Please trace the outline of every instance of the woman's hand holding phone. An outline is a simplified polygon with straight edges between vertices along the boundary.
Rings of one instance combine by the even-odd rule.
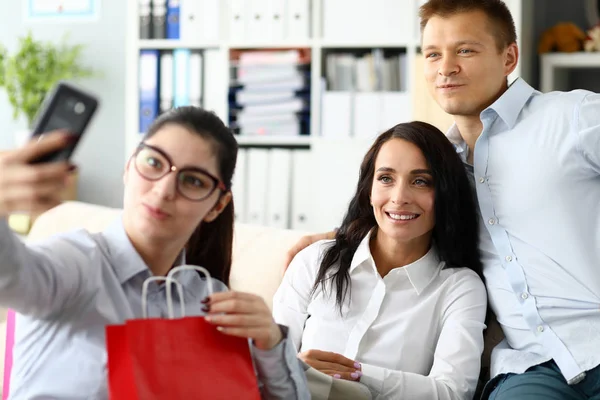
[[[67,161],[33,164],[31,163],[42,156],[67,147],[74,141],[73,136],[63,131],[54,131],[43,135],[43,139],[34,138],[22,148],[0,154],[0,217],[6,217],[14,212],[37,213],[45,211],[61,203],[61,197],[70,173],[76,168]]]

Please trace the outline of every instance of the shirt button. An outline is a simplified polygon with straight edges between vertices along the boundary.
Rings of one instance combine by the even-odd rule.
[[[510,256],[506,256],[505,259],[507,262],[511,262],[512,260],[512,256],[508,255]]]
[[[523,294],[522,292],[521,298],[525,300],[529,297],[528,293],[524,292]],[[541,327],[542,329],[543,331],[543,327]]]
[[[544,327],[540,325],[540,326],[537,327],[537,331],[540,333],[544,332]]]
[[[496,222],[497,221],[493,218],[490,218],[488,221],[488,222],[490,225],[494,225]]]
[[[479,179],[479,183],[484,183],[485,182],[485,178],[484,177],[480,177]]]

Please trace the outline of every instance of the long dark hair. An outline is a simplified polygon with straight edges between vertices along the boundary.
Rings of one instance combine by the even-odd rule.
[[[350,277],[349,270],[354,254],[362,240],[377,224],[370,201],[370,196],[374,175],[376,158],[383,144],[392,139],[401,139],[412,143],[421,150],[433,175],[435,195],[435,224],[432,235],[440,260],[445,262],[445,267],[466,267],[473,270],[481,276],[482,265],[478,245],[478,234],[479,227],[475,201],[465,169],[454,147],[440,130],[425,122],[415,121],[408,123],[401,123],[381,134],[367,152],[362,162],[356,192],[350,203],[342,223],[336,234],[335,241],[324,252],[312,293],[320,286],[326,291],[328,281],[336,294],[336,302],[341,312],[343,303],[350,288]]]
[[[220,178],[230,192],[238,151],[238,144],[232,132],[216,114],[198,107],[186,106],[173,109],[162,114],[154,121],[143,140],[148,139],[158,132],[164,125],[174,124],[182,126],[212,143],[217,157]],[[186,246],[186,263],[205,267],[213,277],[228,285],[231,266],[234,223],[234,205],[232,199],[216,219],[211,222],[202,222],[196,229],[189,239]]]

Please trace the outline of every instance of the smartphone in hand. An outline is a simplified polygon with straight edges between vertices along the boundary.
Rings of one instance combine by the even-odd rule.
[[[93,95],[64,82],[60,82],[48,95],[36,117],[32,134],[34,138],[36,137],[40,138],[46,133],[56,130],[64,130],[75,136],[75,140],[71,142],[68,146],[58,151],[47,154],[31,162],[34,163],[43,163],[69,160],[97,109],[99,104],[98,99]]]

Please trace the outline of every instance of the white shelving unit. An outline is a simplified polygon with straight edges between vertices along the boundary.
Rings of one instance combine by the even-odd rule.
[[[228,120],[228,97],[230,65],[230,51],[240,49],[271,49],[310,48],[311,60],[311,119],[309,136],[285,137],[262,137],[238,136],[238,142],[243,146],[309,148],[311,178],[302,181],[310,186],[303,190],[291,187],[292,196],[308,196],[299,201],[311,210],[302,215],[302,223],[295,224],[292,214],[290,227],[310,231],[324,231],[338,225],[356,184],[359,163],[373,139],[359,138],[330,138],[321,136],[322,88],[321,79],[324,74],[324,55],[335,50],[382,49],[386,51],[400,51],[406,55],[405,88],[409,110],[402,110],[413,119],[426,115],[434,125],[438,119],[432,116],[444,114],[433,101],[424,101],[429,95],[423,90],[421,70],[417,72],[420,42],[418,8],[423,0],[310,0],[310,37],[300,39],[239,41],[229,39],[229,21],[232,0],[220,0],[220,39],[215,42],[139,39],[138,1],[128,1],[127,69],[125,147],[128,158],[141,138],[139,132],[138,61],[140,49],[170,49],[185,48],[210,51],[213,68],[205,68],[203,108],[215,111],[224,121]],[[520,39],[524,8],[530,0],[507,0],[507,4],[513,13]],[[242,0],[249,6],[262,0]],[[513,76],[520,75],[521,64]],[[294,0],[263,0],[288,2]],[[381,27],[387,25],[388,33]]]
[[[569,70],[576,69],[598,69],[600,72],[600,52],[578,52],[576,53],[553,53],[543,54],[541,57],[540,75],[541,79],[541,92],[548,92],[556,90],[569,90],[567,79]]]

